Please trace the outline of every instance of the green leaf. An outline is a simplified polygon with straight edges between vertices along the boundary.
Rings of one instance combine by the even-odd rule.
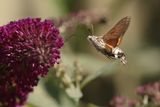
[[[114,71],[116,71],[114,70],[118,67],[116,67],[117,63],[115,62],[111,63],[107,63],[105,66],[98,70],[94,72],[85,78],[85,79],[81,84],[81,88],[83,88],[90,82],[100,76],[104,74],[107,75],[113,72]]]

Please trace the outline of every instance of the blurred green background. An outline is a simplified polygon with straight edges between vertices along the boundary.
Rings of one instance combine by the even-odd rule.
[[[91,10],[104,11],[107,18],[107,22],[106,24],[94,26],[95,30],[94,35],[102,35],[108,31],[117,21],[126,16],[131,16],[131,23],[127,32],[126,33],[120,46],[125,52],[127,57],[128,63],[124,66],[118,61],[110,60],[104,57],[102,54],[98,53],[92,45],[86,39],[89,33],[87,31],[84,27],[78,27],[74,37],[71,38],[64,46],[61,53],[62,57],[61,60],[65,66],[69,69],[73,69],[73,64],[75,60],[80,64],[82,68],[84,73],[92,75],[99,78],[97,78],[87,84],[83,89],[83,96],[79,105],[79,107],[88,107],[107,106],[109,102],[113,97],[117,95],[121,95],[126,96],[130,98],[136,98],[135,90],[137,86],[146,83],[153,81],[159,80],[160,76],[160,9],[160,0],[0,0],[0,25],[7,24],[9,21],[16,20],[26,17],[40,17],[44,19],[47,18],[61,18],[73,12],[77,12],[83,10]],[[75,104],[73,102],[57,84],[54,80],[53,76],[49,73],[47,77],[41,80],[39,84],[35,89],[34,92],[30,94],[26,107],[75,107]],[[102,72],[103,71],[103,75],[99,76],[98,72]]]

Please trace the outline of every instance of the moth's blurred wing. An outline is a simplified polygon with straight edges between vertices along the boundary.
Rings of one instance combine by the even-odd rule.
[[[131,18],[129,17],[125,17],[119,21],[112,29],[103,36],[103,40],[107,45],[108,46],[113,48],[117,46],[121,43],[122,38],[127,29],[129,25],[130,21]]]

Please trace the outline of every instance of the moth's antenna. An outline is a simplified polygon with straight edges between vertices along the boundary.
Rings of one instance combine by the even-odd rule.
[[[93,36],[94,32],[94,27],[92,23],[91,25],[91,33]]]
[[[94,35],[94,28],[93,24],[90,24],[89,28],[88,29],[90,35]]]

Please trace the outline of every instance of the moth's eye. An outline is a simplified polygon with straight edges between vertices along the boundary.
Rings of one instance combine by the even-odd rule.
[[[120,57],[124,56],[124,53],[118,52],[118,58],[122,58]]]

